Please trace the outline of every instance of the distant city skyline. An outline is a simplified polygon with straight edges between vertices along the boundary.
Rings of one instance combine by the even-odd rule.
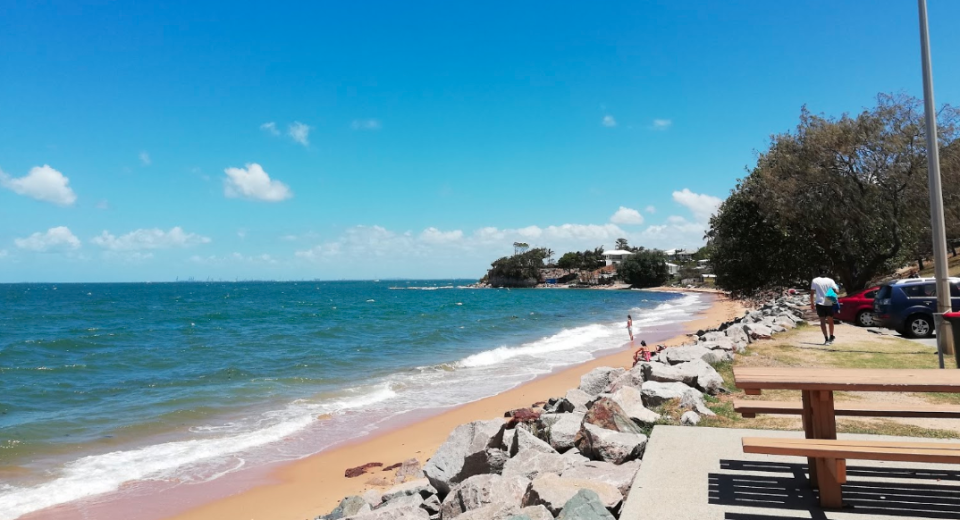
[[[874,105],[878,92],[922,93],[916,3],[899,1],[775,3],[745,0],[692,6],[663,2],[619,2],[596,5],[422,2],[402,5],[388,2],[287,6],[271,10],[230,3],[12,5],[5,12],[0,76],[0,282],[163,281],[187,278],[289,280],[477,278],[517,241],[562,252],[612,246],[621,237],[632,245],[664,249],[700,247],[710,215],[769,143],[769,135],[794,129],[802,106],[833,117]],[[929,0],[934,79],[938,103],[960,103],[960,36],[952,26],[960,16],[960,1]]]

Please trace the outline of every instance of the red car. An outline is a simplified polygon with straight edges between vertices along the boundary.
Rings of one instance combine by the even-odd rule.
[[[881,287],[873,287],[852,295],[840,298],[839,301],[841,308],[840,312],[834,317],[845,322],[850,322],[863,327],[879,326],[880,324],[874,311],[874,298]]]

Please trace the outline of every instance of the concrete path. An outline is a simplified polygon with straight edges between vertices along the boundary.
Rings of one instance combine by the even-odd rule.
[[[806,478],[806,460],[798,457],[781,457],[743,454],[741,442],[743,436],[784,437],[803,437],[801,432],[793,432],[673,426],[656,426],[648,443],[641,467],[621,514],[621,520],[780,520],[786,518],[826,520],[905,518],[930,519],[960,519],[960,466],[848,460],[848,483],[843,486],[845,502],[852,506],[841,511],[826,511],[819,508],[814,490],[809,487]],[[842,439],[916,440],[912,438],[856,435],[841,435]]]

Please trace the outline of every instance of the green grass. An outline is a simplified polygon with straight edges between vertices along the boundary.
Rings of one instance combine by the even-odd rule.
[[[724,380],[724,386],[729,392],[716,397],[706,397],[707,405],[716,413],[716,417],[702,417],[701,426],[754,429],[801,430],[800,416],[760,415],[756,418],[745,419],[733,410],[733,400],[740,399],[785,400],[800,401],[800,391],[765,390],[760,397],[748,396],[736,387],[733,372],[735,366],[835,367],[840,368],[917,368],[934,369],[938,367],[937,353],[922,349],[914,342],[887,336],[879,336],[861,341],[836,343],[831,346],[813,345],[801,335],[810,329],[799,328],[776,335],[774,339],[751,344],[745,353],[737,356],[735,361],[716,364],[715,368]],[[951,430],[927,428],[888,419],[863,419],[841,418],[838,422],[838,432],[934,438],[958,438],[957,432]],[[929,394],[913,394],[933,403],[960,404],[960,394],[937,393]],[[862,393],[834,392],[837,400],[857,400],[873,397]]]

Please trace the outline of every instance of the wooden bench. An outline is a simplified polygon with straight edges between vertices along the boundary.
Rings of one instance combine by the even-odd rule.
[[[949,443],[816,439],[772,438],[744,437],[742,440],[744,453],[789,456],[797,456],[826,461],[825,467],[828,471],[819,473],[818,484],[820,489],[821,505],[825,507],[842,507],[841,484],[846,483],[846,459],[960,464],[960,443]]]
[[[882,417],[934,418],[955,419],[960,418],[960,406],[950,405],[931,405],[927,404],[897,405],[886,403],[834,402],[834,413],[838,416]],[[745,418],[754,418],[758,414],[799,415],[803,413],[803,402],[780,401],[734,400],[734,410],[739,413]]]

